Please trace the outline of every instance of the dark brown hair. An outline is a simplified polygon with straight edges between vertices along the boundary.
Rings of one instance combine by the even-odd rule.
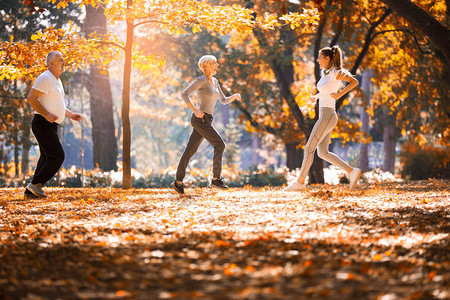
[[[342,69],[342,52],[339,46],[336,45],[332,47],[325,47],[320,50],[320,52],[323,56],[331,58],[330,59],[329,65],[327,69],[331,69],[334,68],[338,70]]]

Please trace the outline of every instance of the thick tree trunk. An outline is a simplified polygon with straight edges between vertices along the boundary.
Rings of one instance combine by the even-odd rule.
[[[225,130],[228,126],[229,120],[229,106],[227,105],[225,105],[221,107],[222,117],[223,125]]]
[[[30,138],[32,114],[29,115],[25,113],[22,132],[22,142],[21,140],[22,148],[22,176],[24,177],[28,175],[29,167],[29,154],[32,143]]]
[[[315,151],[314,156],[314,160],[308,174],[309,175],[309,179],[308,184],[316,183],[322,184],[326,181],[324,181],[323,160],[317,156],[317,151]]]
[[[131,73],[132,51],[134,26],[132,20],[127,20],[127,29],[125,49],[125,57],[123,81],[122,104],[122,113],[123,135],[123,174],[122,189],[128,189],[132,187],[131,168],[131,133],[129,113],[130,107],[130,95]],[[127,0],[127,8],[131,9],[134,0]]]
[[[14,141],[14,160],[15,174],[15,178],[19,178],[20,177],[20,173],[19,164],[20,166],[19,159],[19,142],[18,138],[15,138]]]
[[[286,165],[290,171],[300,167],[301,159],[302,161],[301,155],[302,151],[297,149],[298,143],[292,142],[291,143],[287,143],[285,144],[286,158]]]
[[[364,172],[370,171],[369,170],[369,161],[368,152],[369,144],[363,143],[360,146],[360,147],[359,168]],[[361,130],[366,133],[368,133],[369,127],[369,116],[365,110],[363,106],[360,109],[360,118],[362,123]]]
[[[444,26],[431,15],[410,1],[408,0],[380,0],[383,2],[404,19],[427,36],[432,41],[442,54],[448,66],[450,66],[450,30]]]
[[[29,160],[30,146],[26,147],[28,148],[23,147],[22,149],[22,153],[21,162],[22,162],[21,169],[22,177],[24,177],[28,175],[29,164]]]
[[[6,177],[8,173],[9,169],[9,164],[8,166],[9,161],[8,161],[10,149],[9,151],[8,147],[4,146],[4,144],[1,144],[0,147],[0,172],[3,171],[3,173],[0,173],[2,175]]]
[[[254,133],[253,132],[252,139],[252,167],[255,168],[256,168],[258,164],[258,160],[259,154],[258,156],[259,143],[259,139],[258,134]]]
[[[365,101],[365,105],[362,105],[360,109],[360,117],[362,125],[361,130],[367,134],[369,133],[369,123],[370,119],[368,114],[366,111],[366,106],[370,106],[370,82],[372,74],[371,70],[366,70],[362,76],[362,80],[361,87],[364,93]],[[369,145],[364,143],[360,144],[360,149],[359,168],[364,172],[369,171],[369,164],[368,149]]]
[[[0,143],[0,175],[1,177],[6,176],[5,167],[3,163],[5,153],[4,148],[4,147],[3,143]]]
[[[88,76],[88,81],[86,85],[90,95],[90,102],[92,129],[93,151],[93,165],[98,167],[104,171],[117,170],[117,158],[118,154],[114,123],[113,110],[113,102],[109,79],[109,74],[101,74],[98,68],[91,66]],[[95,8],[90,6],[86,6],[85,34],[96,32],[100,34],[106,34],[106,18],[104,15],[104,8],[100,7]]]
[[[395,119],[391,116],[387,110],[384,111],[383,134],[383,144],[384,154],[383,171],[387,172],[388,171],[394,173],[395,169],[395,151],[397,139]]]

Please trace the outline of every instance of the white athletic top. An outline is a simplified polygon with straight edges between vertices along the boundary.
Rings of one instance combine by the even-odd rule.
[[[42,106],[48,111],[54,114],[58,117],[56,123],[60,124],[64,121],[66,109],[64,98],[65,94],[61,80],[56,78],[51,72],[52,71],[47,70],[39,76],[36,79],[32,88],[44,93],[43,95],[38,98]]]
[[[331,93],[335,93],[338,92],[341,82],[341,81],[336,79],[337,73],[338,75],[339,70],[333,69],[326,76],[322,71],[322,76],[317,84],[317,88],[319,92],[319,94],[315,96],[319,98],[319,108],[323,107],[327,107],[335,109],[335,100],[331,97]]]

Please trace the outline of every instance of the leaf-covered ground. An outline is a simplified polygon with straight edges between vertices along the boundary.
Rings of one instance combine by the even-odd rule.
[[[118,189],[45,189],[50,197],[39,200],[23,200],[23,189],[0,189],[0,299],[65,299],[69,298],[98,299],[134,298],[141,299],[381,299],[448,299],[450,278],[450,181],[431,181],[361,185],[352,192],[345,186],[314,186],[304,193],[284,192],[279,188],[214,190],[206,188],[187,189],[188,196],[177,196],[167,189],[122,190]]]

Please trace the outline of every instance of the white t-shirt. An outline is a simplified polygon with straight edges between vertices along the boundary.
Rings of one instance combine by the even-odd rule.
[[[39,76],[36,79],[32,88],[44,93],[43,95],[38,98],[42,106],[48,111],[54,114],[58,117],[56,123],[60,124],[64,121],[66,109],[64,98],[65,95],[63,86],[61,80],[56,78],[51,72],[52,71],[47,70]]]
[[[319,97],[319,108],[324,107],[335,108],[335,100],[331,97],[331,93],[335,93],[338,92],[341,82],[341,81],[336,79],[337,73],[338,75],[339,70],[333,69],[326,75],[323,72],[321,78],[317,84],[317,88],[319,92],[318,99]]]

